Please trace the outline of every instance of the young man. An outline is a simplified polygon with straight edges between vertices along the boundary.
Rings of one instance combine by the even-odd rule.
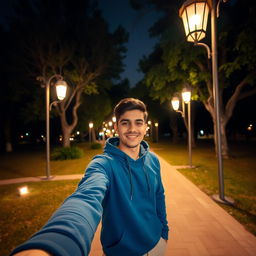
[[[119,136],[108,139],[105,146],[103,154],[95,157],[87,167],[84,178],[80,182],[76,191],[64,201],[61,207],[57,210],[44,227],[25,243],[14,250],[11,255],[19,256],[42,255],[71,256],[84,256],[89,254],[91,242],[98,225],[102,217],[101,241],[105,256],[135,256],[150,255],[159,256],[164,255],[164,251],[168,237],[168,228],[167,224],[164,191],[161,179],[159,162],[157,158],[149,149],[148,145],[143,139],[146,132],[147,111],[144,103],[137,99],[127,98],[120,101],[114,109],[116,120],[115,128]]]

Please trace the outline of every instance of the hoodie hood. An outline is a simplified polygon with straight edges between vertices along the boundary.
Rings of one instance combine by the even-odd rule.
[[[118,148],[119,142],[120,141],[119,137],[112,137],[107,140],[104,149],[104,153],[110,154],[118,156],[123,159],[128,159],[134,161],[138,161],[133,159],[132,158]],[[140,155],[139,159],[141,159],[145,157],[149,150],[149,146],[147,142],[143,140],[140,144]]]

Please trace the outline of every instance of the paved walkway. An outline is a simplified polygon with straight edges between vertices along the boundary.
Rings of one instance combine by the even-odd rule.
[[[164,160],[160,158],[162,170],[162,177],[165,189],[168,219],[171,229],[170,235],[165,256],[256,256],[256,237],[245,230],[243,226],[239,223],[230,215],[219,206],[211,199]],[[90,256],[102,256],[102,252],[99,237],[100,228],[98,228],[92,246]],[[39,181],[43,179],[39,178],[31,178],[27,180],[23,178],[19,179],[0,181],[0,185],[12,183],[16,183],[32,181]],[[56,176],[51,180],[72,179],[80,179],[83,175],[67,175],[63,176]]]

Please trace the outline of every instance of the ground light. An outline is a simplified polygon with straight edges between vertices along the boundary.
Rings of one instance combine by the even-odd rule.
[[[232,204],[235,202],[231,199],[225,197],[224,192],[224,183],[223,170],[221,134],[220,118],[219,95],[218,73],[217,52],[217,26],[216,22],[218,10],[220,2],[225,2],[228,0],[187,0],[182,6],[179,11],[179,14],[183,21],[187,41],[192,42],[196,45],[204,46],[207,50],[208,54],[208,58],[212,57],[212,69],[213,89],[214,103],[216,122],[216,138],[218,165],[219,189],[219,195],[215,195],[214,198],[216,201],[227,204]],[[209,10],[211,13],[211,51],[208,45],[198,42],[205,37],[206,33],[207,23]]]
[[[20,196],[24,196],[28,194],[29,192],[28,187],[26,186],[21,186],[23,187],[19,187],[18,190],[18,195]]]

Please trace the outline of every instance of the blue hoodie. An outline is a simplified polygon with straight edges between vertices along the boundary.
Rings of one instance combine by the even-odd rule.
[[[104,154],[96,156],[94,158],[88,166],[84,177],[80,182],[76,191],[64,201],[62,205],[53,215],[44,227],[26,242],[14,250],[11,255],[22,250],[35,248],[45,250],[56,256],[84,256],[89,254],[91,241],[102,217],[101,241],[104,252],[107,256],[140,256],[146,253],[156,245],[160,238],[168,239],[168,228],[167,224],[164,191],[163,186],[161,181],[159,161],[153,153],[148,151],[149,147],[145,141],[141,141],[140,155],[139,159],[134,160],[122,151],[118,149],[119,138],[110,138],[106,143],[104,150]]]

